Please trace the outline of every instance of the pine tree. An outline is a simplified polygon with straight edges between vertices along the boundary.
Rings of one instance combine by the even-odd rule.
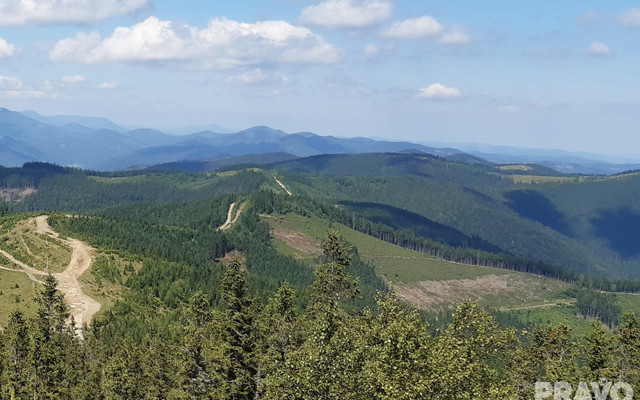
[[[432,393],[437,394],[446,399],[498,399],[507,398],[512,389],[505,383],[504,378],[497,366],[504,363],[511,347],[515,342],[515,333],[512,329],[506,330],[501,329],[491,315],[486,311],[479,308],[477,303],[465,302],[458,306],[452,316],[452,323],[436,339],[430,351],[431,370],[430,383]]]
[[[640,320],[634,312],[628,312],[623,315],[617,330],[617,344],[615,354],[617,377],[620,380],[632,384],[635,392],[640,392]]]
[[[221,283],[222,301],[225,308],[225,316],[221,327],[222,333],[222,350],[223,357],[217,366],[222,385],[216,389],[216,397],[235,400],[253,399],[256,392],[257,360],[255,352],[256,342],[256,333],[253,302],[247,295],[245,286],[246,280],[241,260],[235,256],[227,266],[225,275]]]
[[[369,317],[370,323],[366,341],[363,345],[366,352],[366,361],[362,375],[362,379],[366,382],[364,386],[370,390],[364,397],[374,399],[394,400],[427,398],[427,394],[430,389],[428,379],[430,373],[429,356],[428,352],[431,345],[431,338],[428,332],[428,325],[421,321],[418,313],[401,302],[394,294],[379,295],[378,302],[378,315]]]
[[[181,390],[187,398],[201,398],[210,392],[213,381],[210,375],[210,363],[205,354],[205,349],[209,340],[209,334],[210,326],[213,316],[208,299],[204,293],[196,292],[190,299],[185,309],[178,333],[180,342],[179,347],[178,368],[177,379]],[[175,391],[173,396],[177,396],[178,391]]]
[[[49,275],[45,278],[43,290],[39,291],[36,297],[38,308],[31,336],[32,337],[30,355],[31,367],[35,372],[32,382],[35,399],[69,397],[71,388],[78,378],[73,369],[75,364],[79,362],[78,341],[72,322],[67,324],[69,313],[62,295],[56,288],[57,283],[54,277]]]
[[[613,357],[614,345],[614,340],[613,336],[600,321],[594,321],[591,326],[591,331],[584,337],[584,352],[586,356],[586,377],[593,382],[597,381],[602,378],[613,381],[615,377]]]
[[[290,351],[301,343],[302,338],[296,327],[297,316],[294,309],[295,291],[289,283],[285,282],[280,287],[263,311],[258,322],[260,346],[259,351],[259,368],[257,376],[257,383],[258,397],[264,394],[264,386],[262,379],[275,373],[286,364]]]
[[[34,376],[34,372],[29,361],[30,344],[29,343],[29,327],[21,311],[16,310],[12,312],[9,318],[9,323],[2,335],[3,339],[3,346],[0,360],[2,373],[0,377],[0,397],[10,399],[25,399],[31,396],[30,385],[30,381]]]
[[[285,357],[284,365],[266,379],[266,399],[296,398],[305,399],[360,399],[364,389],[361,373],[365,360],[365,341],[367,326],[361,317],[350,315],[340,306],[340,302],[354,298],[357,294],[357,282],[350,277],[346,270],[351,260],[350,247],[340,240],[337,232],[330,232],[323,244],[324,259],[318,265],[315,272],[316,278],[311,289],[312,298],[308,311],[303,317],[298,319],[303,337],[303,343]]]

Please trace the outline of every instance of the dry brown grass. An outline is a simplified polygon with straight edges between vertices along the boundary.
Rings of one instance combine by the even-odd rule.
[[[401,298],[419,308],[434,311],[453,308],[456,304],[469,299],[491,307],[506,309],[524,308],[544,304],[549,304],[553,298],[563,284],[559,282],[531,275],[519,274],[509,274],[507,275],[488,275],[470,279],[431,281],[423,281],[411,283],[394,282],[392,286],[394,290]]]

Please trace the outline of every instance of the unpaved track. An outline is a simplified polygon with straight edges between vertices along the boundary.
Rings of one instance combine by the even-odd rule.
[[[292,192],[290,192],[288,188],[279,180],[278,179],[278,178],[274,176],[275,181],[279,184],[278,185],[282,187],[282,189],[284,189],[289,196],[292,196]]]
[[[75,321],[77,327],[81,328],[84,323],[89,324],[93,315],[99,311],[101,307],[100,303],[95,300],[84,293],[80,284],[79,279],[82,274],[91,267],[93,260],[91,253],[91,248],[86,244],[78,240],[69,238],[66,241],[73,251],[71,260],[68,266],[63,272],[52,275],[58,280],[58,288],[64,295],[65,299],[71,308],[70,312]]]
[[[33,268],[22,262],[16,259],[10,254],[3,250],[0,250],[0,254],[10,261],[22,268],[22,270],[18,270],[10,268],[4,267],[0,267],[1,269],[9,271],[22,272],[26,274],[32,281],[39,283],[44,283],[38,279],[34,276],[41,276],[46,274],[43,271]]]
[[[235,215],[235,217],[233,217],[233,211],[235,207],[236,203],[235,202],[230,205],[227,215],[227,218],[224,224],[219,227],[218,230],[223,231],[230,229],[233,224],[235,224],[243,211],[247,203],[246,202],[242,204],[238,210]]]
[[[94,259],[91,252],[93,249],[85,243],[75,239],[70,238],[66,239],[60,239],[58,233],[52,230],[47,221],[48,216],[38,216],[34,219],[37,233],[46,235],[67,245],[72,249],[72,254],[70,263],[63,272],[52,274],[58,280],[58,289],[63,293],[64,297],[70,308],[70,313],[74,320],[77,328],[81,328],[85,322],[89,324],[93,315],[99,311],[101,306],[98,302],[84,293],[78,279],[85,271],[91,267]],[[33,268],[17,260],[13,256],[0,249],[2,255],[22,268],[24,272],[34,281],[39,282],[34,275],[45,276],[44,272]],[[9,269],[10,270],[19,272],[21,271]]]

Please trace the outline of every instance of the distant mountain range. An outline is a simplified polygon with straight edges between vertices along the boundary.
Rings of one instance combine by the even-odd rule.
[[[105,118],[66,115],[62,116],[44,116],[34,111],[16,112],[0,107],[0,166],[19,166],[28,161],[44,161],[67,166],[71,165],[88,169],[109,170],[152,167],[171,168],[191,170],[213,170],[231,164],[234,157],[271,153],[288,155],[284,158],[278,156],[265,162],[283,161],[287,157],[302,157],[320,154],[342,154],[417,151],[472,164],[485,163],[485,160],[501,162],[534,162],[567,173],[601,173],[608,174],[626,170],[640,168],[640,164],[616,164],[574,157],[569,153],[562,157],[547,160],[533,154],[487,154],[471,151],[467,154],[457,149],[446,147],[440,148],[402,141],[398,142],[363,138],[343,138],[317,135],[309,132],[287,133],[264,126],[259,126],[233,133],[206,130],[183,135],[171,135],[154,129],[142,129],[128,130]],[[256,159],[240,158],[237,163],[257,163]]]

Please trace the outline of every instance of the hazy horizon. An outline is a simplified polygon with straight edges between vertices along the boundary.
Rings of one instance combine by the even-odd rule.
[[[13,110],[34,110],[44,115],[84,115],[104,117],[124,126],[137,126],[170,131],[189,126],[205,126],[213,123],[236,130],[261,124],[288,132],[306,131],[340,137],[369,137],[425,143],[501,145],[525,149],[555,149],[637,159],[640,102],[637,98],[640,31],[640,9],[624,1],[565,3],[543,1],[530,4],[503,1],[458,3],[388,0],[336,0],[318,1],[258,0],[239,2],[193,0],[188,5],[162,0],[85,0],[73,3],[47,0],[30,9],[23,5],[3,6],[0,18],[0,105]]]

